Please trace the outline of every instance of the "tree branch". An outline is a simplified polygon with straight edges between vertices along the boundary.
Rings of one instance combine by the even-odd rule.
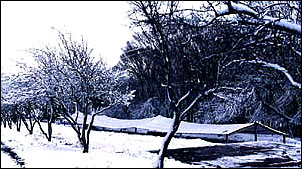
[[[184,120],[183,119],[187,113],[195,104],[202,96],[204,94],[199,94],[192,102],[180,115],[180,120]]]
[[[180,98],[176,105],[177,108],[182,100],[183,101],[186,97],[188,97],[191,91],[190,89],[184,96]]]
[[[281,65],[266,62],[261,60],[249,60],[251,61],[247,61],[245,62],[252,63],[259,63],[264,65],[262,66],[273,68],[280,71],[285,74],[287,78],[288,78],[292,85],[297,86],[300,90],[301,88],[301,83],[295,82],[292,77],[288,72],[288,70],[283,67],[279,66]]]

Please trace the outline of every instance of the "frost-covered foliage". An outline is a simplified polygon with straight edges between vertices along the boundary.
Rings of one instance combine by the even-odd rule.
[[[151,98],[143,102],[133,102],[129,105],[128,106],[119,104],[108,110],[105,113],[107,116],[122,119],[141,119],[145,118],[154,117],[158,115],[167,116],[168,109],[169,108],[158,99],[160,98]]]
[[[74,39],[71,34],[65,34],[59,31],[59,45],[52,47],[46,47],[43,49],[33,49],[32,51],[33,55],[41,68],[40,72],[48,78],[41,78],[47,84],[48,93],[48,97],[52,100],[53,108],[58,111],[60,115],[68,121],[72,125],[74,130],[77,134],[80,141],[84,148],[83,152],[88,152],[89,140],[89,136],[95,116],[112,107],[118,104],[124,104],[128,105],[130,100],[134,97],[134,91],[123,91],[121,88],[120,78],[125,77],[125,72],[117,70],[108,69],[105,63],[101,60],[96,60],[92,55],[92,50],[84,39],[78,40]],[[92,118],[91,121],[84,120],[82,124],[78,124],[77,121],[78,113],[83,113],[86,119],[88,114],[92,114]],[[89,128],[80,127],[89,125]],[[74,116],[70,116],[73,114],[77,114]]]
[[[223,88],[223,90],[219,92],[215,93],[213,93],[212,97],[204,101],[199,103],[198,110],[196,113],[196,121],[202,123],[208,123],[212,124],[221,123],[247,123],[248,121],[248,117],[246,117],[243,111],[243,106],[248,100],[251,96],[253,90],[249,91],[248,89],[237,88]]]
[[[159,98],[150,98],[144,102],[135,104],[132,104],[129,109],[130,113],[132,119],[139,119],[143,118],[154,117],[158,115],[167,116],[168,107],[159,100]]]
[[[40,81],[38,81],[36,76],[35,76],[30,72],[25,72],[13,75],[1,77],[1,113],[3,117],[6,117],[1,121],[6,120],[11,120],[17,125],[17,129],[19,132],[21,125],[21,121],[24,123],[30,134],[32,134],[33,128],[36,122],[38,122],[44,118],[43,112],[39,111],[40,106],[45,105],[47,101],[45,97],[45,92],[44,88],[40,86]]]
[[[151,98],[141,104],[138,105],[133,108],[133,112],[132,116],[137,118],[141,118],[152,117],[156,116],[156,113],[160,113],[158,111],[158,109],[160,105],[156,104],[157,101],[156,98]]]
[[[39,65],[37,71],[41,81],[46,89],[47,97],[54,98],[55,104],[56,104],[70,113],[75,113],[74,103],[76,102],[77,110],[82,112],[87,111],[87,106],[92,106],[92,108],[96,110],[100,107],[121,102],[128,104],[126,96],[122,94],[121,83],[121,79],[128,75],[125,71],[123,71],[108,69],[106,65],[101,58],[98,60],[92,56],[92,49],[89,48],[87,43],[82,39],[78,41],[74,39],[70,34],[65,34],[59,31],[59,42],[58,46],[47,46],[41,49],[31,49],[30,51],[33,55]],[[129,92],[127,98],[132,98],[134,92]]]
[[[254,92],[250,100],[249,109],[254,111],[248,111],[247,115],[250,121],[260,121],[265,124],[287,133],[294,136],[298,136],[301,132],[300,128],[301,124],[301,97],[299,97],[301,91],[297,91],[293,89],[282,91],[282,88],[274,93],[265,91],[259,88],[254,91]]]
[[[30,100],[34,100],[41,96],[43,92],[43,88],[40,87],[38,82],[34,76],[30,73],[24,72],[25,73],[21,73],[14,75],[8,76],[1,78],[1,100],[3,104],[18,104],[23,103]]]

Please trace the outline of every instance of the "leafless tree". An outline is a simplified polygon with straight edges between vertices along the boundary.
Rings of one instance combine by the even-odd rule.
[[[89,147],[89,138],[93,125],[95,117],[101,114],[115,105],[121,103],[127,104],[133,93],[123,93],[119,88],[119,77],[125,76],[125,72],[118,72],[108,69],[106,65],[101,59],[97,60],[91,55],[92,49],[88,47],[88,43],[82,38],[78,41],[73,39],[72,34],[59,31],[58,32],[59,41],[58,46],[47,46],[43,49],[30,49],[40,68],[37,72],[37,76],[45,90],[45,95],[48,101],[47,104],[49,108],[50,121],[52,121],[54,116],[58,115],[67,120],[77,135],[80,142],[83,146],[83,153],[88,153]]]

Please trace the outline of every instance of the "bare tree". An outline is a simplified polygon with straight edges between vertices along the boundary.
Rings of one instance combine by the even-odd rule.
[[[91,55],[92,49],[88,47],[88,43],[82,37],[80,41],[74,40],[71,34],[58,31],[59,42],[58,46],[47,46],[43,49],[32,49],[31,51],[37,62],[40,68],[37,72],[42,84],[46,90],[46,96],[48,100],[47,104],[49,108],[50,122],[56,114],[65,118],[76,133],[80,142],[83,146],[83,153],[87,153],[89,149],[89,136],[96,116],[111,108],[115,105],[121,103],[127,103],[128,100],[132,98],[132,93],[125,93],[120,90],[119,85],[119,77],[127,75],[123,72],[116,72],[107,68],[105,63],[101,59],[97,60]],[[80,117],[82,118],[80,122]]]
[[[177,97],[173,86],[171,77],[176,68],[171,62],[173,58],[171,54],[170,46],[169,41],[169,34],[172,30],[171,26],[173,25],[174,17],[175,10],[177,9],[177,2],[167,2],[167,5],[163,2],[153,2],[149,1],[147,2],[130,2],[133,6],[133,10],[137,15],[131,16],[135,24],[141,26],[141,28],[144,32],[143,33],[148,37],[150,41],[153,41],[152,45],[160,52],[160,56],[163,58],[164,62],[165,84],[161,84],[166,88],[167,93],[167,97],[169,102],[169,109],[173,117],[173,122],[165,137],[161,148],[159,153],[158,160],[154,163],[155,167],[163,168],[163,161],[166,154],[167,148],[172,138],[178,129],[182,119],[187,115],[189,111],[194,105],[202,95],[198,94],[188,106],[182,110],[180,108],[181,103],[191,94],[191,90],[188,91],[180,97]],[[166,10],[168,14],[167,18],[162,18],[159,10]],[[148,31],[143,30],[146,28],[141,25],[148,27]],[[166,27],[163,25],[167,25]],[[164,9],[162,8],[167,7]]]
[[[3,112],[10,111],[9,115],[14,118],[14,120],[17,126],[17,130],[20,131],[21,125],[21,121],[23,122],[30,134],[33,134],[33,129],[36,123],[35,116],[31,110],[28,106],[30,106],[30,102],[37,96],[40,90],[37,86],[37,84],[32,78],[31,73],[18,73],[20,74],[10,76],[5,80],[1,81],[2,86],[1,95],[1,108],[3,108]]]

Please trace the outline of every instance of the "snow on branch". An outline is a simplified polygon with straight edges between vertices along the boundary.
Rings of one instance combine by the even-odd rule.
[[[265,15],[262,19],[262,17],[260,18],[258,13],[254,10],[247,6],[243,4],[235,3],[231,2],[226,5],[221,6],[219,10],[216,11],[217,15],[220,16],[231,14],[237,14],[237,13],[241,14],[245,14],[251,16],[256,19],[251,19],[247,20],[247,23],[252,24],[258,24],[256,25],[264,24],[269,26],[272,27],[289,32],[292,32],[301,35],[301,25],[294,23],[286,19],[276,18]],[[261,21],[263,22],[258,22]]]
[[[279,66],[281,65],[266,62],[261,60],[250,60],[241,59],[237,60],[233,60],[221,68],[221,70],[223,70],[230,65],[237,62],[240,62],[240,64],[243,62],[254,63],[263,64],[263,66],[273,68],[280,71],[285,74],[287,78],[288,78],[292,85],[297,86],[300,90],[301,88],[301,83],[296,82],[294,81],[292,76],[288,73],[288,70],[283,67]]]
[[[191,103],[180,115],[180,119],[182,120],[186,114],[194,105],[198,100],[198,99],[202,97],[202,94],[199,94]]]
[[[277,18],[268,16],[264,16],[263,19],[264,24],[268,25],[271,24],[275,27],[281,30],[289,31],[294,32],[298,34],[301,34],[301,25],[299,25],[290,21],[291,20]],[[254,21],[255,23],[258,21]]]
[[[289,21],[285,19],[281,19],[281,20],[274,22],[274,25],[279,26],[279,27],[287,30],[291,30],[300,34],[301,34],[301,25],[296,24]]]
[[[224,89],[236,91],[239,90],[243,90],[243,88],[239,87],[231,87],[224,86],[217,88],[220,89]]]
[[[180,98],[176,105],[177,108],[178,106],[182,100],[184,100],[188,95],[189,97],[189,95],[191,91],[190,89],[184,96]]]
[[[298,55],[301,56],[301,52],[298,51],[294,49],[295,48],[291,46],[292,51]]]
[[[292,77],[285,68],[280,66],[281,65],[266,62],[261,60],[251,60],[246,62],[253,63],[260,63],[264,65],[262,66],[273,68],[282,72],[285,74],[291,83],[292,85],[297,86],[300,90],[301,88],[301,84],[297,82],[294,81]]]
[[[230,101],[232,103],[236,103],[236,101],[227,97],[222,95],[218,93],[214,93],[212,94],[219,98],[225,100]]]
[[[239,4],[231,2],[226,5],[222,5],[220,9],[216,11],[219,16],[225,15],[237,13],[242,13],[252,16],[256,18],[258,14],[256,11],[247,6],[242,4]]]
[[[244,13],[255,17],[259,14],[254,10],[247,6],[242,4],[239,4],[231,2],[231,5],[232,9],[238,12]]]

